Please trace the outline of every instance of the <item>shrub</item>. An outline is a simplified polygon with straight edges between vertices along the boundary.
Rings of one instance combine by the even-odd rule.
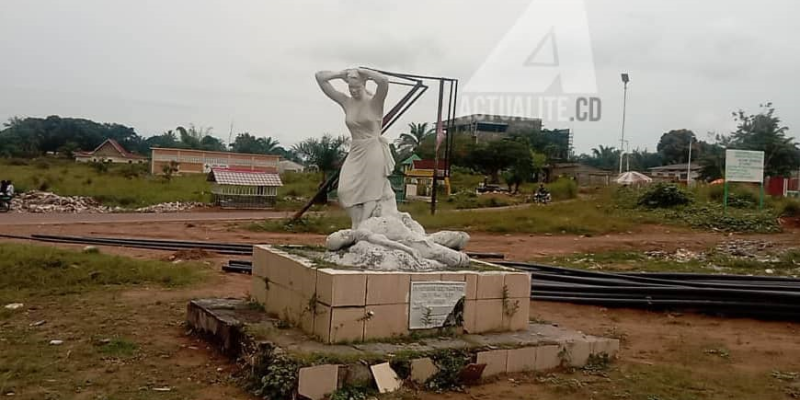
[[[130,164],[124,166],[117,171],[117,174],[127,179],[137,178],[147,173],[146,164]]]
[[[550,192],[554,200],[562,200],[573,199],[577,197],[578,191],[578,187],[577,183],[573,180],[565,177],[561,177],[551,184],[547,185],[547,188]]]
[[[692,200],[689,194],[674,184],[668,183],[658,183],[653,185],[638,198],[638,205],[650,208],[668,208],[687,205],[691,203]]]
[[[89,163],[89,166],[95,171],[99,174],[107,173],[108,169],[108,164],[107,164],[103,162],[98,162],[94,161]]]
[[[760,194],[758,189],[748,185],[734,184],[729,184],[728,206],[739,208],[753,208],[759,204],[760,200]],[[705,196],[708,200],[722,204],[724,197],[724,185],[713,185],[698,191],[701,196]]]
[[[34,167],[38,169],[46,170],[50,168],[50,164],[45,160],[41,159],[37,159],[34,164]]]
[[[29,165],[29,160],[21,158],[11,158],[5,163],[11,166],[25,166]]]
[[[708,203],[701,206],[694,206],[683,209],[666,211],[664,215],[665,218],[684,222],[695,228],[729,232],[752,233],[771,233],[780,232],[781,228],[774,214],[769,211],[729,210],[726,214],[721,204]]]
[[[780,216],[785,217],[800,217],[800,201],[792,199],[785,199],[778,204],[777,210]]]

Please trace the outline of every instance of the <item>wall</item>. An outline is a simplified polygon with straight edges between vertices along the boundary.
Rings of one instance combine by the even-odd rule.
[[[153,148],[152,150],[151,173],[156,175],[161,174],[164,166],[169,165],[171,161],[178,161],[180,173],[208,173],[213,167],[242,169],[260,171],[277,171],[280,157],[273,155],[261,155],[218,152],[210,152],[194,150]]]

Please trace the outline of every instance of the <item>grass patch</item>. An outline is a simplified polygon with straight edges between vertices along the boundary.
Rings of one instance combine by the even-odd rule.
[[[17,301],[28,296],[59,295],[84,292],[114,285],[156,284],[168,287],[182,286],[198,281],[205,273],[201,265],[187,263],[175,264],[158,261],[149,261],[102,254],[83,253],[42,246],[10,244],[0,244],[0,301]]]
[[[472,232],[513,233],[597,234],[628,231],[643,222],[648,222],[646,218],[634,218],[611,212],[595,200],[587,199],[552,204],[546,207],[529,206],[516,209],[499,211],[483,210],[456,211],[452,210],[438,212],[435,216],[430,215],[429,208],[415,205],[400,207],[408,212],[427,229],[432,231],[445,230],[458,230]],[[320,216],[310,216],[293,223],[282,220],[271,220],[249,225],[248,229],[258,231],[328,234],[349,227],[350,221],[343,210],[331,210]]]
[[[4,178],[12,179],[18,192],[33,190],[50,191],[63,196],[80,196],[93,197],[108,206],[119,206],[125,208],[138,208],[160,203],[179,201],[210,202],[210,185],[206,180],[205,174],[190,174],[174,177],[168,182],[160,177],[148,175],[148,164],[140,165],[116,164],[107,165],[107,170],[94,169],[90,164],[74,162],[70,160],[48,159],[35,162],[30,165],[17,165],[9,160],[0,160],[0,167],[3,171]],[[37,167],[40,162],[48,164],[48,168]]]
[[[128,358],[133,356],[138,351],[139,347],[137,344],[129,340],[120,338],[115,338],[108,342],[101,345],[100,348],[100,353],[111,357],[120,358]]]
[[[649,256],[643,252],[623,252],[625,251],[580,254],[558,257],[552,257],[536,260],[537,262],[571,268],[627,272],[661,272],[704,273],[723,272],[727,274],[758,275],[776,275],[791,276],[800,274],[800,250],[793,250],[773,255],[773,259],[766,262],[756,258],[752,259],[735,257],[711,252],[701,259],[688,260],[683,262],[675,260],[655,258]],[[767,274],[766,269],[772,270],[773,274]]]

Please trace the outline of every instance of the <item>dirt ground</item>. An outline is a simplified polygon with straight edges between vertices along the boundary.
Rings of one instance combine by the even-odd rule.
[[[507,259],[526,261],[540,257],[561,255],[573,253],[598,252],[616,250],[663,250],[672,251],[678,248],[693,250],[702,250],[729,239],[733,235],[720,233],[703,233],[671,227],[655,226],[647,226],[624,234],[592,236],[511,234],[502,235],[479,233],[472,233],[468,251],[505,253]],[[227,221],[196,221],[192,222],[158,222],[81,224],[13,225],[5,227],[3,233],[15,235],[45,234],[60,235],[126,237],[187,240],[239,243],[320,245],[324,243],[324,236],[315,234],[296,234],[248,231],[242,227],[247,223]],[[791,231],[786,233],[766,235],[735,235],[736,238],[761,239],[773,242],[778,246],[787,246],[800,244],[800,231]],[[136,255],[137,251],[122,251]]]
[[[230,256],[183,254],[161,251],[101,247],[102,252],[153,259],[198,258],[215,271],[206,283],[186,289],[174,290],[152,288],[94,293],[76,298],[44,298],[27,305],[25,312],[0,324],[0,338],[4,332],[25,332],[26,352],[52,360],[30,372],[42,376],[33,387],[19,388],[0,387],[1,395],[16,389],[18,398],[67,398],[252,399],[230,376],[235,367],[203,342],[187,335],[182,324],[187,300],[198,297],[246,297],[249,293],[250,276],[222,274],[217,269]],[[670,313],[534,302],[531,307],[531,318],[593,334],[621,338],[621,355],[611,366],[591,371],[564,371],[548,375],[504,377],[496,382],[468,389],[463,393],[440,394],[405,392],[393,397],[431,399],[631,399],[654,400],[681,399],[800,399],[800,324],[723,318],[685,313]],[[684,231],[661,227],[649,227],[627,234],[594,237],[474,234],[468,250],[505,253],[509,259],[522,260],[567,253],[633,249],[646,250],[685,248],[704,249],[726,239],[727,235]],[[234,223],[214,221],[26,226],[6,226],[3,233],[23,235],[38,233],[71,235],[118,236],[257,243],[322,244],[323,236],[248,232]],[[90,357],[95,342],[106,337],[126,337],[140,346],[133,358],[106,357],[98,361]],[[797,232],[777,235],[736,237],[763,238],[785,246],[798,244]],[[63,346],[46,346],[52,337],[66,340]],[[13,343],[0,341],[1,352],[12,352]],[[35,328],[30,325],[42,319],[48,322]],[[155,392],[155,388],[170,388],[168,392]]]

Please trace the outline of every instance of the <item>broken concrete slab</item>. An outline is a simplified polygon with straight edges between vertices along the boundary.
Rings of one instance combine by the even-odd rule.
[[[476,363],[481,364],[487,364],[483,372],[483,378],[506,373],[507,362],[508,358],[508,350],[493,350],[491,351],[486,351],[477,353]]]
[[[389,363],[378,364],[370,366],[377,388],[381,394],[393,392],[401,388],[402,386],[402,381],[391,367]]]
[[[412,360],[410,366],[410,377],[412,381],[422,385],[431,377],[436,374],[439,370],[438,368],[430,358],[421,358]]]
[[[337,390],[338,386],[338,379],[339,365],[329,364],[303,368],[299,369],[298,382],[298,394],[311,400],[321,400]]]

